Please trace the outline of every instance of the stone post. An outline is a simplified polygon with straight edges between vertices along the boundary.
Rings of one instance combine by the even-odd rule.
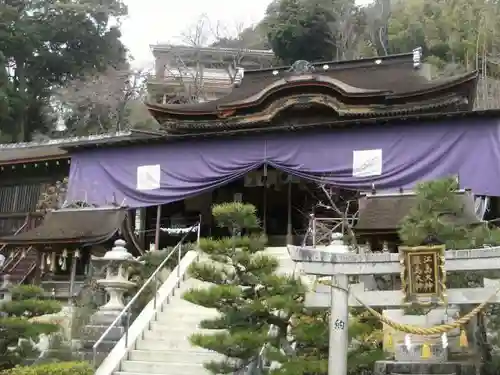
[[[2,283],[0,285],[0,303],[5,302],[11,301],[12,297],[12,296],[9,289],[13,285],[10,281],[10,275],[6,274],[3,277]]]
[[[347,375],[348,340],[348,276],[343,274],[339,274],[332,277],[333,285],[337,286],[331,288],[331,306],[330,325],[329,348],[328,375]]]

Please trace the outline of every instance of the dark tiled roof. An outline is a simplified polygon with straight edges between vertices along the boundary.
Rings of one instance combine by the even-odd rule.
[[[0,145],[0,164],[11,164],[23,162],[27,163],[33,161],[45,160],[62,159],[67,157],[66,151],[55,145],[41,145],[39,146],[15,148],[15,147],[4,148]]]
[[[361,232],[392,231],[396,231],[405,217],[416,204],[416,195],[409,193],[399,194],[378,195],[371,195],[360,199],[359,210],[359,218],[354,230]],[[471,225],[480,223],[474,213],[474,205],[473,196],[466,192],[457,192],[457,197],[463,202],[463,215],[459,217],[450,217],[449,219],[454,222],[466,225]]]
[[[75,243],[78,244],[94,244],[101,243],[108,240],[123,227],[127,214],[126,209],[116,208],[105,209],[93,208],[62,210],[49,212],[38,227],[16,235],[0,237],[0,244],[16,245],[55,244]]]
[[[459,76],[430,81],[424,77],[418,69],[414,68],[412,53],[394,56],[341,62],[314,63],[315,72],[310,74],[310,85],[318,84],[333,80],[339,83],[338,88],[347,87],[346,94],[353,96],[382,96],[396,98],[419,94],[453,85],[463,81],[476,79],[477,74],[473,72]],[[152,115],[158,117],[160,113],[183,114],[202,114],[215,113],[253,102],[249,99],[280,81],[286,85],[292,86],[296,83],[291,82],[298,74],[288,71],[289,67],[261,70],[246,72],[240,86],[234,88],[230,94],[217,100],[201,103],[163,105],[159,104],[147,104]],[[328,69],[324,70],[322,65],[328,65]],[[301,81],[301,85],[307,82]]]
[[[120,132],[118,133],[97,135],[93,136],[76,137],[56,139],[47,141],[39,142],[16,143],[10,144],[0,144],[0,165],[22,163],[68,158],[66,148],[74,146],[89,145],[95,146],[113,144],[119,142],[135,141],[146,138],[148,139],[153,136],[131,132]]]

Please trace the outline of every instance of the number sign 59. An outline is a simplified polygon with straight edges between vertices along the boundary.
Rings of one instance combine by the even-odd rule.
[[[336,319],[334,323],[333,329],[338,330],[344,330],[345,328],[345,322],[343,321],[344,320]]]

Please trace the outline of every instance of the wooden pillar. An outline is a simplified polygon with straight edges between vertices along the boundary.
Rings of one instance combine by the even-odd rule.
[[[157,208],[156,224],[155,231],[155,251],[159,251],[160,241],[160,236],[161,216],[161,205],[158,205]]]
[[[287,244],[292,244],[293,240],[292,227],[292,184],[289,178],[288,180],[288,188],[287,209]]]
[[[264,164],[263,173],[263,183],[264,187],[263,194],[263,219],[262,217],[263,223],[263,231],[267,236],[267,164]]]
[[[76,274],[77,263],[79,255],[79,251],[77,248],[73,253],[72,255],[71,266],[70,281],[69,290],[68,302],[71,307],[73,305],[74,289],[74,285]]]
[[[34,285],[40,285],[42,277],[42,263],[44,260],[43,253],[36,248],[34,248],[34,251],[36,251],[36,261],[33,281]]]

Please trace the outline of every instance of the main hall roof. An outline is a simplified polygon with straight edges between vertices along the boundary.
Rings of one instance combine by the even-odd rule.
[[[199,103],[173,104],[147,103],[151,113],[166,130],[172,132],[187,132],[194,129],[214,127],[249,126],[256,123],[270,123],[284,110],[289,108],[320,107],[331,109],[330,118],[340,120],[348,118],[372,117],[371,118],[440,111],[471,110],[474,98],[477,76],[476,71],[436,80],[429,80],[421,64],[414,61],[414,53],[347,61],[312,63],[300,61],[289,67],[248,71],[244,71],[244,77],[235,86],[231,93],[217,100]]]

